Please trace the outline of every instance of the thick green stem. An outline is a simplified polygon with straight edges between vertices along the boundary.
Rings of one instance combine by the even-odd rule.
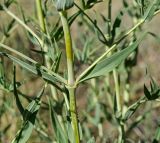
[[[67,13],[65,12],[61,12],[60,15],[61,15],[61,19],[63,27],[65,40],[66,50],[67,63],[68,73],[68,84],[71,86],[75,85],[74,84],[74,78],[73,63],[73,55],[72,44],[70,31],[67,19]]]
[[[75,140],[76,143],[80,143],[79,129],[77,115],[76,101],[75,94],[75,88],[68,88],[69,92],[69,97],[70,95],[69,99],[70,97],[70,108],[71,118],[73,130],[74,130]]]
[[[72,43],[70,31],[68,22],[67,17],[67,12],[65,11],[61,12],[60,13],[61,19],[63,27],[64,33],[65,42],[66,48],[67,66],[68,70],[68,88],[67,86],[69,93],[70,105],[71,119],[73,130],[74,130],[75,140],[76,143],[80,143],[79,129],[78,125],[77,110],[76,105],[75,88],[74,72],[73,65],[73,54]]]

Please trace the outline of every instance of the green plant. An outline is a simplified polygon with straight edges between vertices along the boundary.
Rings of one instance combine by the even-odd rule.
[[[34,129],[38,132],[37,136],[45,142],[72,143],[76,143],[85,142],[89,143],[100,142],[114,142],[122,143],[127,142],[131,131],[139,125],[146,117],[148,112],[138,115],[136,119],[128,126],[128,121],[136,111],[137,113],[139,107],[150,101],[154,102],[159,101],[160,89],[157,83],[151,77],[151,88],[149,91],[144,84],[144,96],[139,99],[130,105],[130,87],[131,83],[130,78],[132,69],[136,65],[139,43],[144,40],[147,34],[159,39],[157,35],[143,28],[142,25],[152,20],[160,11],[160,0],[148,1],[143,1],[133,0],[133,3],[131,4],[125,0],[122,0],[123,7],[113,22],[112,17],[112,0],[103,1],[99,0],[82,0],[78,3],[72,0],[57,0],[47,1],[35,0],[35,9],[38,20],[34,17],[28,17],[25,13],[23,8],[18,1],[10,0],[6,0],[0,3],[0,10],[4,12],[13,19],[9,24],[4,26],[2,37],[0,44],[1,52],[0,83],[5,97],[6,93],[13,93],[15,100],[23,121],[21,128],[12,141],[12,143],[26,143],[31,136]],[[25,72],[29,71],[29,73],[25,73],[25,77],[28,81],[28,77],[31,73],[35,74],[38,78],[43,79],[41,89],[33,99],[21,92],[20,88],[27,83],[25,80],[17,83],[17,71],[15,65],[19,65]],[[29,50],[27,54],[13,48],[4,43],[17,28],[18,26],[22,26],[26,33],[22,36],[27,35],[28,41],[37,49]],[[80,113],[78,111],[76,94],[79,87],[84,84],[87,88],[83,93],[87,102],[84,110],[79,109]],[[110,141],[105,135],[103,126],[105,121],[107,121],[114,126],[118,132],[118,137]],[[96,11],[97,19],[94,19],[87,13],[100,3],[107,3],[107,8],[108,15],[106,16]],[[132,19],[133,26],[128,30],[123,30],[121,27],[125,13]],[[78,22],[78,27],[83,29],[85,33],[80,33],[78,39],[75,39],[70,30],[72,24]],[[50,127],[46,116],[42,116],[40,110],[49,111],[52,124],[53,135],[46,131]],[[6,64],[5,58],[13,62],[13,71],[10,78],[5,68]],[[2,110],[0,116],[12,109],[12,105],[8,105],[8,101],[4,98],[4,102],[1,106]],[[19,8],[22,19],[17,16],[9,9],[13,5]],[[89,124],[93,125],[98,129],[96,141],[94,137],[93,130],[89,128]],[[41,59],[38,62],[29,56],[30,52],[33,52]],[[159,128],[158,126],[153,142],[159,142]],[[54,26],[52,21],[48,19],[54,14],[58,19]],[[4,135],[10,127],[9,123],[0,135]],[[101,19],[103,20],[103,31],[98,23]],[[83,121],[79,121],[80,114],[84,118]],[[36,29],[30,28],[30,24],[33,24]],[[26,101],[29,102],[27,107],[25,108]],[[24,45],[19,45],[19,50]],[[79,68],[85,65],[85,69]],[[65,52],[61,47],[65,47]],[[73,7],[75,8],[71,14]],[[125,78],[123,75],[125,72]],[[105,103],[104,99],[107,99]]]

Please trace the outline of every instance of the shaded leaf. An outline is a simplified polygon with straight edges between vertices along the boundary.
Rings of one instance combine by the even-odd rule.
[[[95,138],[93,136],[90,140],[89,138],[89,142],[88,140],[87,143],[96,143]]]
[[[121,119],[125,122],[126,121],[133,115],[140,105],[141,105],[148,100],[145,100],[145,97],[143,97],[135,103],[133,104],[129,107],[124,115],[123,119]]]
[[[151,100],[152,98],[152,97],[150,93],[144,83],[144,93],[148,100]]]
[[[14,69],[13,76],[14,74],[13,79],[13,83],[14,91],[14,95],[16,99],[16,104],[22,116],[23,116],[24,110],[24,109],[19,98],[18,92],[17,91],[16,78],[16,69],[14,66]]]
[[[88,0],[85,5],[85,7],[84,5],[85,9],[90,9],[91,8],[96,4],[102,2],[102,0]]]
[[[15,23],[15,20],[13,18],[8,24],[4,30],[4,35],[7,37],[9,37],[9,33],[10,31],[13,27]]]
[[[8,8],[11,4],[15,2],[15,0],[5,0],[4,3],[5,4],[0,4],[0,10],[3,10],[3,5],[4,5]]]
[[[131,122],[131,124],[127,130],[126,133],[127,135],[133,131],[133,129],[137,127],[139,123],[140,124],[143,120],[145,120],[148,113],[151,113],[147,111],[148,112],[146,112],[142,115],[138,116],[133,122],[132,124]]]
[[[150,92],[145,85],[144,83],[144,93],[147,99],[150,100],[154,100],[160,97],[160,88],[157,83],[152,79],[154,78],[151,78],[150,87]]]
[[[146,22],[147,21],[151,20],[154,15],[155,12],[160,4],[160,1],[159,0],[155,0],[152,2],[151,3],[148,7],[144,14],[143,18]]]
[[[62,52],[60,52],[57,56],[55,61],[56,61],[54,69],[54,72],[57,73],[60,65],[60,63]]]
[[[70,118],[69,115],[67,115],[68,117],[66,118],[69,118],[69,119],[67,119],[65,124],[66,124],[65,127],[66,125],[67,135],[69,139],[69,143],[75,143],[75,138],[73,129],[71,123]]]
[[[160,43],[160,36],[155,34],[156,33],[148,32],[153,38],[155,38],[158,43]]]
[[[53,128],[55,133],[57,142],[60,143],[68,143],[68,140],[66,135],[63,129],[62,128],[62,127],[57,117],[57,115],[55,111],[54,110],[51,100],[49,98],[49,102],[50,114],[51,119]]]
[[[123,11],[120,11],[120,12],[116,18],[114,22],[113,27],[111,32],[112,34],[112,36],[111,39],[112,37],[111,42],[112,44],[114,40],[116,35],[116,32],[120,27],[122,20],[123,15],[124,15]]]
[[[32,133],[32,131],[34,127],[35,122],[37,113],[40,107],[40,101],[42,94],[43,96],[44,88],[42,88],[42,89],[37,96],[36,99],[31,102],[27,107],[24,112],[23,117],[24,120],[23,121],[22,128],[18,132],[16,136],[13,140],[12,143],[26,143],[27,141],[30,137]]]
[[[159,143],[160,139],[160,125],[159,125],[156,131],[154,139],[152,143]]]

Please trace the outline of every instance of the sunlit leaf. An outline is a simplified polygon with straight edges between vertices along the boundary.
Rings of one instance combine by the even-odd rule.
[[[133,42],[133,44],[128,47],[124,49],[119,52],[116,53],[109,57],[104,58],[103,60],[99,62],[87,73],[82,77],[80,81],[84,81],[92,78],[100,76],[105,75],[109,72],[113,70],[115,68],[123,61],[137,48],[138,48],[139,43],[141,42],[146,34],[143,34],[137,41]]]
[[[11,55],[4,53],[1,52],[0,54],[6,57],[7,57],[17,64],[18,64],[22,67],[31,72],[39,76],[52,83],[55,84],[55,82],[61,82],[61,80],[57,74],[54,74],[58,76],[51,75],[53,74],[47,73],[43,68],[42,70],[41,65],[37,64],[30,64],[19,59]]]

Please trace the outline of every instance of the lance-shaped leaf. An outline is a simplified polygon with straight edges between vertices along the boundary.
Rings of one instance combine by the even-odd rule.
[[[155,0],[152,2],[151,3],[148,7],[144,14],[143,18],[146,22],[147,20],[150,21],[154,15],[155,12],[160,4],[160,0]]]
[[[17,91],[17,87],[16,83],[17,85],[16,80],[16,69],[14,66],[13,76],[14,74],[13,80],[14,94],[16,100],[16,104],[19,110],[23,117],[24,109],[19,98],[19,96]]]
[[[90,70],[80,79],[80,82],[96,77],[100,76],[105,75],[109,72],[110,72],[115,68],[123,61],[137,48],[138,48],[139,43],[140,43],[146,34],[145,32],[137,41],[133,42],[133,44],[128,47],[124,49],[119,52],[116,53],[109,57],[104,58],[104,59],[99,62]]]
[[[35,122],[37,113],[40,107],[40,101],[42,94],[43,96],[44,88],[46,87],[42,88],[42,89],[37,96],[36,99],[31,102],[27,107],[24,112],[23,117],[24,120],[23,121],[22,128],[21,126],[20,132],[19,130],[16,136],[13,140],[12,143],[26,143],[27,141],[30,137],[32,133],[32,131],[34,127]]]
[[[58,11],[62,11],[66,10],[70,8],[74,5],[74,0],[56,0],[56,7]]]
[[[15,2],[15,0],[6,0],[6,2],[5,0],[3,4],[0,4],[0,11],[3,10],[3,5],[4,5],[8,8],[11,4]]]
[[[9,58],[11,60],[22,67],[23,68],[24,68],[29,71],[37,75],[50,82],[54,84],[56,83],[54,82],[60,82],[65,83],[65,82],[62,77],[61,77],[57,74],[53,72],[52,73],[48,73],[44,68],[43,69],[41,65],[37,63],[38,64],[33,63],[30,63],[30,64],[19,59],[11,55],[6,53],[0,52],[0,55],[2,55]]]
[[[148,100],[154,100],[160,97],[160,88],[157,83],[152,79],[154,78],[151,78],[150,86],[150,90],[149,91],[145,85],[144,83],[144,93]]]
[[[145,97],[143,97],[129,107],[128,108],[123,117],[122,121],[124,122],[128,120],[136,111],[140,106],[141,105],[147,101]]]

